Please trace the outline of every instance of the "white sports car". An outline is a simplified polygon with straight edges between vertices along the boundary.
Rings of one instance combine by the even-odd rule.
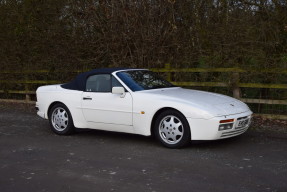
[[[191,140],[213,140],[226,138],[236,136],[245,132],[250,125],[252,112],[245,103],[230,97],[218,94],[208,92],[186,89],[175,86],[148,70],[141,69],[111,68],[109,69],[98,69],[79,74],[74,80],[66,84],[42,86],[37,89],[37,100],[36,104],[37,114],[44,119],[49,119],[50,125],[53,131],[58,134],[63,135],[71,134],[75,128],[87,128],[130,133],[148,136],[153,135],[165,146],[171,148],[177,148],[185,146]]]

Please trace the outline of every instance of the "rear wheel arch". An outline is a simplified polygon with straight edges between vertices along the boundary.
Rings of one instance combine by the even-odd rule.
[[[50,115],[51,110],[53,107],[54,106],[57,104],[62,104],[66,106],[67,107],[65,104],[59,101],[55,101],[51,103],[48,108],[47,113],[47,118],[49,118],[49,113]]]
[[[48,118],[50,126],[53,132],[60,135],[69,135],[73,133],[74,133],[75,127],[74,128],[73,118],[69,109],[64,103],[60,102],[53,102],[49,107],[48,114]]]

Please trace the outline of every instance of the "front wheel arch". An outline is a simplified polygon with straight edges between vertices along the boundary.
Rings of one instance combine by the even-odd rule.
[[[180,112],[177,110],[169,109],[161,112],[156,118],[154,124],[153,128],[154,127],[153,131],[155,136],[158,141],[166,147],[171,148],[181,148],[187,146],[188,143],[190,143],[191,137],[191,132],[189,124],[185,116]]]
[[[150,128],[150,132],[153,137],[154,135],[154,127],[156,120],[161,113],[168,110],[173,110],[178,112],[182,115],[184,116],[180,111],[174,108],[170,107],[166,107],[159,109],[154,115],[152,119],[152,120]],[[190,131],[191,133],[191,130]]]

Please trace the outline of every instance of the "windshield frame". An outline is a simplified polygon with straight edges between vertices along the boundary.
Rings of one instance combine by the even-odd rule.
[[[149,70],[145,69],[135,69],[131,70],[123,70],[115,72],[115,74],[119,80],[129,88],[132,92],[145,91],[159,89],[173,88],[177,87],[179,87],[172,84],[172,83],[166,80],[159,75]],[[136,73],[137,72],[146,72],[147,75],[151,75],[156,78],[151,82],[159,81],[164,84],[153,87],[150,88],[143,85],[144,82],[143,81],[141,85],[138,81],[133,80],[135,79],[130,78],[130,74],[132,73]],[[129,75],[129,76],[127,75],[128,73]],[[141,74],[144,75],[146,74]]]

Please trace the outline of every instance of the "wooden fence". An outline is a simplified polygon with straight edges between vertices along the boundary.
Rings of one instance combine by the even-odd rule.
[[[231,87],[233,92],[233,97],[237,98],[246,103],[260,104],[275,105],[287,105],[287,100],[286,98],[279,100],[260,99],[242,98],[240,96],[241,88],[269,88],[285,90],[287,91],[287,84],[275,84],[253,83],[244,83],[240,82],[240,73],[271,73],[287,75],[287,69],[268,69],[256,70],[248,69],[248,70],[237,68],[184,68],[186,69],[171,68],[171,64],[166,64],[164,68],[154,68],[150,70],[166,74],[167,80],[171,81],[174,85],[185,87]],[[27,70],[28,71],[0,71],[0,75],[3,74],[13,74],[15,75],[20,74],[23,76],[22,80],[12,80],[10,79],[0,80],[0,84],[19,84],[24,85],[24,89],[20,90],[0,89],[0,94],[18,94],[25,95],[25,100],[19,102],[24,102],[31,103],[31,95],[35,95],[35,90],[30,88],[31,85],[40,85],[64,83],[57,80],[31,80],[27,77],[32,74],[41,74],[43,75],[51,73],[56,73],[56,71],[50,72],[52,71],[44,70],[31,71]],[[227,73],[231,73],[232,75],[229,82],[176,82],[172,81],[172,74],[177,73],[207,73],[214,72]],[[283,119],[287,120],[287,114],[280,115],[274,114],[260,114],[260,115],[268,118]],[[71,71],[76,74],[83,71]],[[8,99],[4,100],[0,99],[3,101],[11,101]]]

